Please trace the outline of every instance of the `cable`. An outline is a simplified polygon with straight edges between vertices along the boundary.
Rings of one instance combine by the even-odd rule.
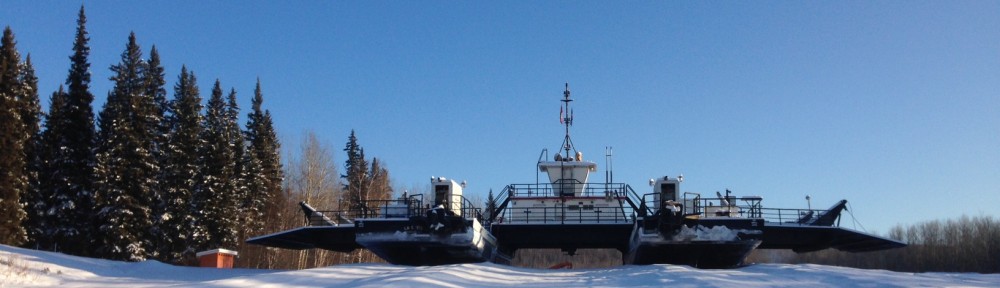
[[[853,208],[850,203],[849,201],[847,204],[848,205],[848,209],[846,209],[850,215],[852,219],[853,224],[855,225],[854,229],[857,229],[857,226],[861,226],[861,231],[868,233],[864,226],[858,220],[853,214],[852,212]]]

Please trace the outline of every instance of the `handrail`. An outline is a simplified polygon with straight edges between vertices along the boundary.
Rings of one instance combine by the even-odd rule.
[[[511,184],[505,187],[504,191],[508,191],[509,197],[566,197],[555,193],[556,189],[562,187],[561,185],[568,185],[561,183],[557,184],[547,183],[539,184]],[[627,196],[627,192],[632,189],[626,184],[622,183],[586,183],[579,195],[574,195],[574,197],[610,197],[617,193]],[[572,185],[583,185],[579,182]],[[554,186],[560,185],[559,187]]]
[[[543,148],[541,152],[537,161],[536,165],[540,164],[544,159],[548,159],[548,152],[547,148]],[[540,180],[539,178],[540,172],[540,170],[536,169],[536,180],[535,185],[539,184]]]
[[[637,206],[634,202],[634,200],[638,200],[642,198],[638,196],[638,195],[629,185],[625,185],[625,187],[628,191],[630,193],[626,199],[629,200],[629,204],[631,205],[634,210],[639,210],[642,208],[641,205]],[[651,212],[649,206],[645,207],[647,215]]]
[[[762,218],[769,222],[776,222],[788,224],[794,224],[806,226],[824,226],[826,225],[814,224],[816,220],[830,212],[829,210],[815,209],[776,208],[762,208]],[[830,224],[829,226],[839,227],[839,220]],[[839,218],[840,214],[834,217]]]
[[[605,224],[612,223],[632,223],[634,219],[625,215],[625,213],[619,213],[622,209],[612,209],[611,211],[595,210],[592,212],[586,212],[584,208],[577,205],[568,205],[565,203],[558,203],[551,206],[539,207],[520,207],[515,211],[507,209],[504,213],[502,224],[560,224],[593,223]],[[518,213],[523,215],[512,215],[512,213]]]
[[[767,222],[806,226],[827,225],[816,223],[818,219],[830,213],[839,213],[831,217],[840,217],[839,212],[832,209],[765,208],[760,205],[761,197],[740,197],[702,198],[698,193],[690,193],[697,196],[692,199],[687,198],[686,192],[680,204],[692,206],[683,208],[685,215],[701,217],[721,217],[754,218],[763,219]],[[642,196],[642,204],[653,213],[656,207],[652,196],[656,193],[647,193]],[[722,205],[728,201],[729,205]],[[838,227],[838,223],[832,225]]]
[[[416,194],[405,198],[386,200],[382,199],[372,200],[364,200],[354,206],[354,209],[340,210],[315,210],[308,214],[306,219],[309,226],[329,226],[328,222],[321,220],[325,219],[329,220],[331,215],[335,215],[335,218],[341,220],[333,222],[348,221],[352,221],[358,219],[370,219],[379,218],[383,219],[394,218],[408,219],[414,216],[423,216],[430,207],[424,205],[423,194]],[[456,197],[460,197],[460,216],[466,219],[478,218],[482,218],[482,209],[473,204],[469,199],[463,196],[455,195]],[[310,217],[314,215],[320,215],[324,218],[316,217]],[[315,218],[320,221],[312,221]]]
[[[581,193],[571,196],[559,195],[555,192],[560,184],[543,183],[545,184],[510,184],[505,187],[497,199],[499,203],[497,209],[487,222],[494,223],[511,223],[512,213],[523,213],[512,218],[520,220],[516,223],[544,223],[548,224],[557,223],[561,224],[586,222],[587,223],[630,223],[634,221],[636,214],[641,208],[636,205],[638,197],[634,190],[628,185],[623,183],[587,183]],[[583,207],[570,203],[559,201],[551,206],[541,207],[518,207],[516,212],[507,207],[508,203],[521,199],[542,198],[551,198],[565,199],[576,197],[595,197],[618,200],[618,207],[605,207],[613,210],[595,210],[591,212],[584,212],[595,207]]]
[[[497,204],[494,209],[486,220],[487,223],[492,223],[497,220],[498,215],[501,215],[510,201],[510,185],[504,187],[504,188],[493,201]]]
[[[471,219],[473,218],[482,219],[481,209],[476,207],[471,201],[463,196],[460,196],[462,200],[461,211],[461,216],[466,219]]]

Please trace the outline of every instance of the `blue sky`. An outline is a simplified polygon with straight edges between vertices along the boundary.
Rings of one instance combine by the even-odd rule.
[[[726,1],[666,2],[516,1],[509,3],[414,1],[237,1],[87,1],[96,112],[111,88],[109,65],[116,64],[132,30],[146,53],[154,43],[160,52],[172,88],[182,64],[196,73],[205,97],[216,78],[238,91],[245,112],[257,77],[262,80],[266,108],[272,111],[286,158],[298,151],[305,132],[313,131],[336,152],[335,161],[344,162],[343,145],[353,128],[366,152],[386,162],[397,187],[424,187],[431,175],[469,181],[468,191],[482,195],[511,183],[533,183],[540,149],[557,150],[563,137],[558,115],[563,84],[569,81],[575,103],[574,143],[584,156],[600,165],[592,180],[604,181],[604,146],[614,146],[615,181],[629,183],[640,193],[648,192],[647,179],[684,173],[683,191],[710,193],[728,188],[740,195],[763,195],[765,207],[806,207],[805,195],[811,195],[814,208],[848,198],[854,215],[868,231],[884,232],[894,225],[969,215],[1000,215],[1000,54],[1000,2],[988,1]],[[4,0],[0,22],[13,28],[21,54],[31,53],[38,74],[43,102],[66,79],[79,2]]]

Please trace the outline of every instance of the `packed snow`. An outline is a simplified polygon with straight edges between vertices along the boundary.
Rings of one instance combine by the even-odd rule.
[[[724,226],[714,226],[710,228],[706,228],[702,226],[698,226],[694,228],[691,228],[685,225],[682,225],[680,230],[672,238],[673,241],[729,241],[738,240],[738,232],[750,233],[746,230],[739,229],[735,230],[731,230]]]
[[[398,266],[385,264],[352,264],[293,271],[281,270],[221,269],[174,266],[154,261],[131,263],[78,257],[0,245],[0,287],[43,287],[58,286],[63,288],[86,287],[362,287],[616,287],[624,286],[675,287],[886,287],[1000,287],[1000,274],[948,273],[904,273],[881,270],[870,270],[818,265],[758,264],[735,269],[706,270],[674,265],[623,266],[603,269],[553,270],[521,268],[487,263],[421,267]]]

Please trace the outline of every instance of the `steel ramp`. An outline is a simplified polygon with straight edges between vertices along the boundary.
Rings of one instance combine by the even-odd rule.
[[[338,226],[307,226],[252,238],[246,243],[271,247],[299,250],[317,248],[341,252],[349,252],[362,247],[356,241],[356,228],[352,225],[342,225]]]
[[[796,252],[808,252],[831,248],[848,252],[864,252],[906,247],[906,243],[840,227],[799,225],[794,223],[784,223],[766,222],[763,228],[762,242],[758,249],[790,249]]]

